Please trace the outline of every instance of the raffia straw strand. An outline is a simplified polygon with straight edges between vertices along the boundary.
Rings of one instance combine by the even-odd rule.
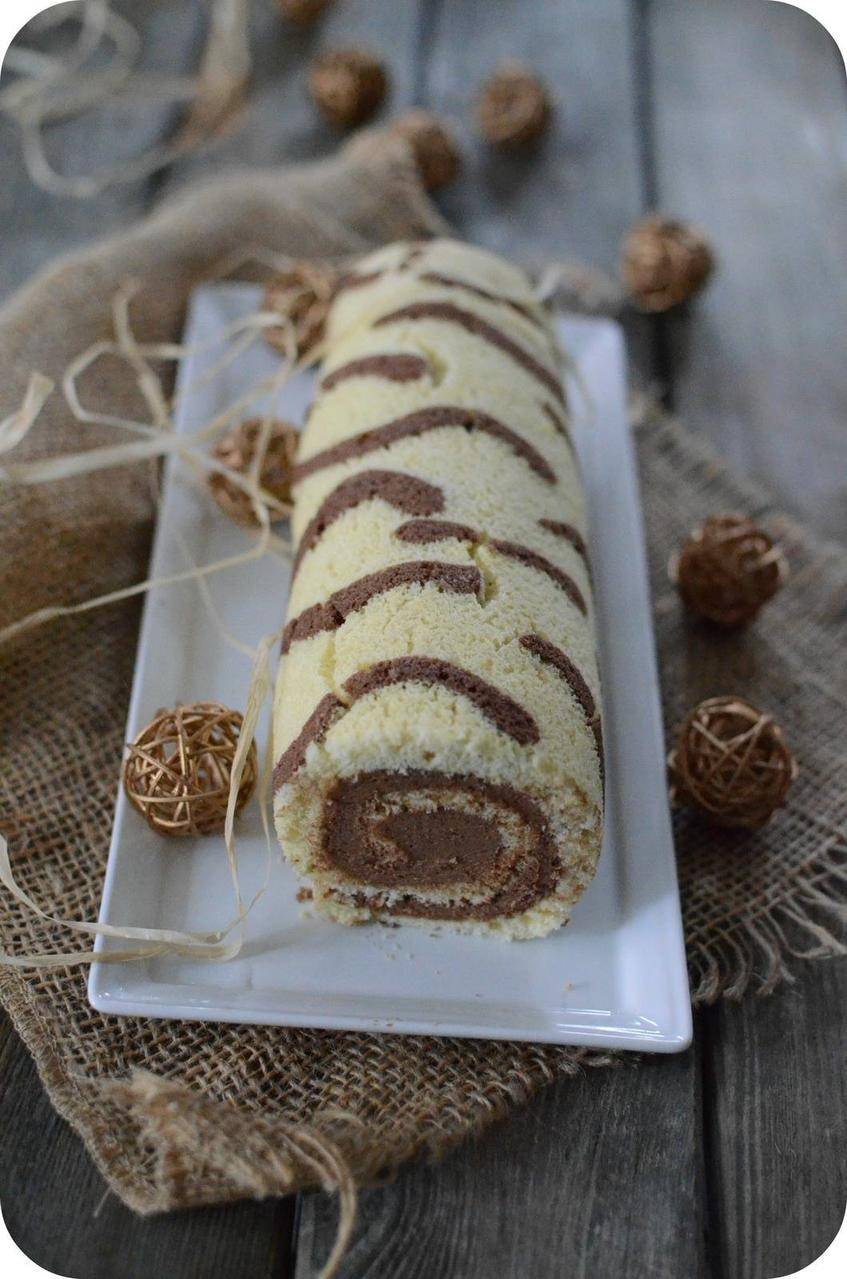
[[[0,478],[57,478],[172,452],[179,454],[189,466],[221,471],[244,488],[253,503],[261,532],[253,548],[205,566],[191,565],[186,571],[148,580],[77,604],[41,609],[0,631],[0,643],[50,618],[83,612],[162,585],[191,580],[204,583],[209,574],[265,555],[271,537],[269,516],[254,472],[241,476],[179,441],[173,431],[172,415],[164,390],[147,357],[149,348],[138,342],[131,325],[130,304],[138,285],[127,281],[112,300],[116,339],[110,348],[129,362],[154,421],[145,427],[151,438],[30,464],[5,469]],[[254,659],[243,720],[231,773],[225,824],[225,846],[236,903],[236,915],[224,928],[205,933],[117,926],[62,919],[46,914],[15,881],[5,838],[0,835],[0,881],[19,902],[49,922],[83,934],[149,942],[145,947],[105,952],[98,957],[102,962],[123,962],[169,954],[219,960],[236,957],[243,943],[244,922],[269,883],[273,844],[267,808],[272,762],[270,741],[264,759],[259,800],[266,850],[264,880],[246,906],[241,895],[234,821],[241,780],[260,716],[271,690],[270,654],[281,632],[264,637],[253,650],[237,641],[223,629],[207,591],[204,597],[213,623],[219,627],[223,638]],[[20,955],[0,954],[0,961],[14,967],[65,967],[93,961],[94,951]],[[281,372],[263,381],[279,392],[295,366],[289,357]],[[86,415],[75,394],[72,378],[69,405],[80,409],[79,419]],[[291,549],[275,536],[275,553],[288,555]],[[232,943],[224,940],[238,926],[240,936]],[[37,415],[31,398],[26,415],[34,420]],[[265,439],[256,454],[260,467]],[[46,385],[35,390],[46,395]]]
[[[26,392],[20,407],[0,423],[0,454],[7,452],[21,443],[37,419],[47,400],[55,388],[54,381],[35,370],[30,376]]]
[[[31,180],[47,192],[88,199],[115,185],[149,176],[205,142],[230,120],[246,89],[251,63],[248,36],[248,0],[213,0],[208,37],[198,77],[155,77],[134,72],[141,48],[140,37],[128,19],[113,12],[106,0],[89,0],[82,10],[82,33],[70,57],[42,74],[36,73],[0,98],[0,107],[20,130],[24,162]],[[192,104],[187,121],[174,141],[152,147],[132,160],[88,175],[65,175],[49,162],[44,147],[44,126],[59,120],[69,119],[121,95],[132,93],[150,101],[187,101]],[[114,46],[113,60],[100,72],[85,65],[107,39]],[[57,19],[76,18],[78,10]]]

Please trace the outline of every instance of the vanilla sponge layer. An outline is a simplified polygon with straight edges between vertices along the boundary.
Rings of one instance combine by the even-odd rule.
[[[593,874],[602,836],[602,764],[598,752],[600,703],[583,491],[567,430],[567,409],[548,384],[559,363],[552,331],[522,272],[493,255],[450,241],[391,246],[359,263],[331,309],[323,377],[339,376],[336,386],[319,392],[301,441],[293,523],[295,543],[309,533],[292,586],[287,621],[301,628],[281,662],[274,709],[275,752],[282,761],[296,755],[296,767],[282,769],[275,796],[276,824],[288,858],[311,885],[316,906],[344,924],[388,916],[430,923],[441,908],[453,914],[448,926],[515,937],[539,936],[564,921]],[[486,902],[485,874],[469,851],[463,871],[450,885],[404,884],[402,875],[389,887],[343,871],[328,853],[333,799],[342,781],[388,775],[475,778],[508,798],[484,803],[458,791],[441,806],[451,812],[502,813],[499,843],[509,853],[509,822],[524,830],[514,849],[531,848],[539,820],[545,832],[538,848],[555,849],[542,896],[489,918],[462,918],[463,909]],[[435,659],[484,684],[530,719],[534,739],[517,738],[460,687],[400,681],[359,694],[347,687],[376,665],[420,658]],[[322,522],[338,487],[375,470],[427,482],[440,498],[422,522],[464,526],[463,535],[427,533],[426,541],[405,541],[401,530],[415,517],[377,492]],[[538,467],[505,439],[462,425],[445,425],[362,452],[358,442],[375,430],[433,407],[487,415],[532,448]],[[397,850],[383,831],[404,805],[395,800],[371,809],[374,850]],[[379,323],[394,311],[419,304],[450,304],[446,319],[426,315]],[[420,564],[437,566],[438,580],[395,582],[385,571]],[[393,356],[419,357],[403,366],[417,373],[399,380],[385,374]],[[509,816],[514,794],[525,797],[532,820]],[[431,796],[405,803],[416,814],[440,809]],[[353,451],[323,466],[320,454],[350,442]],[[329,705],[328,720],[310,738],[307,725]],[[347,600],[365,582],[367,589],[351,612]],[[523,854],[515,854],[516,876],[526,870]],[[461,590],[448,584],[453,570],[461,573]],[[368,596],[374,579],[389,585]],[[319,613],[317,630],[302,624]]]

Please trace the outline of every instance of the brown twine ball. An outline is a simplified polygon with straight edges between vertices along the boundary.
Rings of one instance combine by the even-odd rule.
[[[635,223],[625,238],[622,251],[622,276],[633,301],[642,311],[663,312],[691,298],[703,289],[715,269],[715,257],[707,237],[699,228],[685,222],[653,214]]]
[[[278,0],[279,5],[285,17],[296,24],[303,26],[309,25],[322,15],[334,0]]]
[[[271,523],[286,518],[292,510],[291,484],[299,434],[292,424],[281,421],[271,421],[258,481],[261,488],[276,500],[276,504],[267,507]],[[248,473],[265,426],[263,419],[249,419],[220,438],[213,450],[215,458],[229,469],[243,475]],[[208,478],[209,487],[220,508],[236,523],[243,526],[258,526],[258,521],[249,495],[224,474],[215,471]]]
[[[315,105],[332,124],[340,128],[348,128],[361,124],[374,115],[388,91],[388,77],[386,69],[377,57],[368,50],[352,47],[327,51],[316,58],[312,64],[309,76],[309,89]]]
[[[157,833],[173,837],[204,835],[221,832],[224,828],[233,763],[243,720],[242,715],[217,702],[198,702],[158,712],[155,718],[129,745],[123,771],[123,782],[128,799]],[[258,775],[258,756],[254,741],[248,752],[239,788],[236,811],[241,811],[254,791]]]
[[[694,805],[718,825],[753,830],[764,826],[783,802],[799,770],[780,729],[771,717],[741,698],[726,696],[706,699],[692,711],[681,728],[675,750],[669,755],[668,762],[672,783],[671,796],[672,802]]]
[[[480,130],[485,139],[491,144],[504,147],[525,145],[537,139],[546,129],[553,108],[545,85],[530,69],[518,62],[506,62],[483,84],[477,103],[477,117]]]
[[[265,338],[273,347],[286,355],[294,354],[296,359],[304,359],[323,338],[326,319],[338,278],[338,272],[326,263],[301,261],[274,277],[266,287],[263,304],[264,310],[278,313],[284,322],[280,326],[265,330]]]
[[[749,623],[782,586],[788,574],[787,562],[781,550],[766,532],[742,514],[730,513],[715,514],[693,531],[679,554],[670,561],[670,576],[676,583],[683,602],[692,612],[726,628],[735,628]]]
[[[397,118],[390,126],[389,132],[404,139],[411,147],[423,185],[428,190],[435,190],[453,181],[458,174],[461,164],[459,151],[455,138],[440,118],[435,114],[422,109],[414,109]]]

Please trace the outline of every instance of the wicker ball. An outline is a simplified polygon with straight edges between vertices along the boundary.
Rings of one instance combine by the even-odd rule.
[[[411,147],[424,187],[429,190],[435,190],[453,181],[460,170],[460,155],[455,138],[438,116],[422,109],[414,109],[397,118],[390,126],[390,133],[403,138]]]
[[[316,106],[331,123],[340,128],[349,128],[361,124],[374,115],[385,97],[388,87],[388,73],[377,57],[368,50],[356,48],[344,48],[329,51],[317,57],[312,64],[309,77],[309,89]]]
[[[543,82],[528,68],[518,62],[506,62],[483,84],[477,104],[477,118],[482,135],[491,144],[505,147],[520,146],[536,140],[546,129],[552,110],[550,98]]]
[[[283,322],[279,326],[265,330],[266,341],[286,355],[294,354],[297,359],[306,359],[323,338],[326,319],[338,278],[337,270],[325,263],[300,261],[275,277],[266,287],[263,305],[265,310],[277,313]]]
[[[279,5],[285,17],[298,25],[307,26],[314,22],[329,7],[333,0],[278,0]]]
[[[663,312],[693,297],[703,289],[713,272],[716,262],[709,241],[702,231],[691,224],[653,214],[637,222],[628,233],[624,241],[622,253],[622,276],[636,307],[647,312]]]
[[[718,825],[753,830],[764,826],[783,803],[798,770],[781,730],[771,717],[739,697],[715,697],[701,702],[690,714],[681,728],[676,747],[668,761],[672,784],[671,795],[673,802],[694,805]]]
[[[670,569],[684,603],[692,612],[726,628],[734,628],[748,624],[777,592],[787,577],[788,567],[784,555],[768,534],[743,515],[735,513],[722,513],[711,517],[693,531],[678,556],[672,559]]]
[[[234,758],[243,721],[241,714],[217,702],[199,702],[160,711],[129,747],[123,770],[123,782],[128,799],[157,833],[175,837],[203,835],[221,832],[224,828]],[[236,811],[241,811],[254,791],[258,775],[258,756],[254,741],[248,752],[239,788]]]
[[[299,434],[292,424],[281,421],[271,421],[259,478],[260,487],[275,499],[275,504],[267,507],[271,522],[286,518],[291,512],[291,482]],[[214,449],[214,457],[232,471],[246,475],[255,457],[257,447],[265,427],[264,419],[249,419],[219,439]],[[214,472],[208,478],[209,487],[219,506],[234,522],[244,526],[259,526],[250,496],[225,474]]]

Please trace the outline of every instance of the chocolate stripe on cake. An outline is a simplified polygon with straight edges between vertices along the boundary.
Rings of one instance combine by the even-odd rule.
[[[323,809],[324,861],[356,884],[395,891],[385,905],[388,913],[435,918],[488,918],[519,913],[553,891],[560,866],[551,832],[543,812],[525,793],[469,775],[446,774],[417,769],[405,772],[375,771],[350,779],[338,779],[330,790]],[[395,890],[437,891],[452,887],[460,891],[470,884],[477,894],[481,884],[486,894],[483,900],[438,903],[404,893],[399,899]],[[373,903],[373,897],[357,894],[355,904]],[[501,826],[515,832],[511,840],[504,839]]]
[[[497,420],[482,412],[454,406],[438,406],[420,410],[360,434],[322,451],[296,465],[294,469],[293,480],[295,484],[318,471],[391,445],[404,439],[414,437],[442,427],[453,427],[485,433],[504,442],[542,478],[552,484],[556,482],[555,473],[542,455],[525,439]]]
[[[546,402],[542,402],[541,405],[542,410],[557,432],[565,438],[569,445],[573,448],[573,441],[568,426],[551,405]]]
[[[448,302],[428,302],[422,301],[409,304],[374,321],[373,327],[377,328],[403,320],[433,319],[456,324],[472,334],[481,338],[500,350],[526,371],[536,378],[558,401],[564,404],[564,394],[558,378],[536,358],[504,333],[475,314]]]
[[[324,377],[320,385],[320,391],[329,391],[344,381],[355,377],[372,376],[399,383],[417,380],[429,374],[431,370],[427,360],[417,355],[400,353],[385,353],[367,356],[352,360],[338,367]]]
[[[319,633],[338,629],[349,616],[365,607],[374,598],[405,584],[435,584],[440,589],[459,594],[481,595],[483,587],[482,575],[475,567],[428,561],[414,561],[391,566],[363,577],[332,594],[326,602],[313,605],[289,621],[283,631],[282,654],[287,653],[293,642],[311,637]]]
[[[329,693],[323,696],[301,730],[281,756],[274,768],[273,775],[273,788],[274,792],[291,779],[304,763],[309,745],[315,742],[321,742],[334,722],[338,713],[344,709],[344,704],[333,694]]]
[[[584,596],[577,585],[570,576],[542,555],[521,544],[508,541],[492,540],[490,547],[499,553],[522,563],[545,574],[561,588],[572,602],[583,614],[587,616],[587,606]]]
[[[493,550],[547,575],[566,593],[568,597],[583,614],[587,616],[587,606],[584,596],[572,578],[541,554],[524,545],[505,540],[493,539],[487,542],[483,534],[467,525],[445,521],[420,519],[406,522],[395,529],[395,536],[406,542],[425,544],[450,539],[488,545]]]
[[[341,293],[365,286],[376,281],[385,273],[380,270],[376,270],[371,272],[358,274],[354,272],[342,274],[337,280],[332,293],[333,302]]]
[[[416,519],[405,522],[395,530],[395,536],[405,542],[424,544],[446,540],[456,540],[476,543],[483,540],[482,534],[470,526],[455,522],[424,519]]]
[[[320,539],[329,527],[346,512],[369,500],[380,499],[396,509],[410,515],[424,516],[440,512],[444,506],[444,497],[441,489],[415,476],[395,471],[374,469],[360,472],[337,485],[323,501],[301,536],[292,569],[292,577],[296,574],[304,556]]]
[[[544,518],[538,520],[540,526],[552,533],[556,536],[565,540],[570,543],[587,564],[588,560],[588,553],[586,544],[583,537],[575,527],[565,522]]]
[[[430,686],[439,685],[470,700],[496,727],[522,745],[534,744],[541,737],[534,717],[518,703],[491,684],[463,668],[441,659],[422,656],[409,656],[382,661],[353,675],[344,684],[345,691],[355,699],[388,686],[405,683],[418,683]]]
[[[536,327],[543,328],[543,324],[529,307],[506,295],[492,292],[479,286],[452,276],[435,272],[423,272],[418,277],[421,281],[458,289],[465,291],[484,300],[506,306],[533,323]]]
[[[594,698],[582,674],[570,658],[558,647],[536,634],[527,634],[520,638],[521,645],[536,656],[544,663],[554,668],[567,683],[584,713],[594,736],[600,762],[601,777],[604,771],[604,753],[601,723]]]

